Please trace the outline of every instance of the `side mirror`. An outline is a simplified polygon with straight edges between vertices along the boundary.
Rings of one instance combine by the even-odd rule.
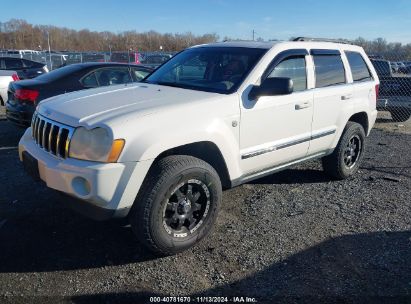
[[[272,78],[267,78],[262,82],[260,86],[254,86],[251,90],[249,94],[249,100],[255,100],[262,96],[268,96],[285,95],[293,93],[293,82],[290,78],[280,77],[274,77]]]

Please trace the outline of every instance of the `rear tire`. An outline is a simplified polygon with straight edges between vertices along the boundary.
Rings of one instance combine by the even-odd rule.
[[[162,256],[175,254],[190,248],[210,233],[217,216],[221,200],[222,192],[221,182],[217,173],[212,166],[202,160],[189,156],[176,155],[163,158],[156,162],[150,170],[144,181],[130,214],[130,221],[133,231],[144,246],[154,253]]]
[[[365,143],[365,132],[363,127],[357,123],[349,121],[344,129],[343,133],[336,148],[335,149],[332,154],[322,158],[322,163],[324,171],[331,176],[340,180],[348,178],[357,172],[363,158]]]
[[[392,110],[390,111],[391,115],[393,121],[398,122],[403,122],[407,121],[410,117],[411,115],[411,111],[407,109],[398,108],[400,109]]]

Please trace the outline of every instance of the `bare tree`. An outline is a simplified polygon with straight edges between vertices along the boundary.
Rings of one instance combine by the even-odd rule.
[[[101,32],[91,31],[87,29],[83,29],[78,31],[66,28],[57,27],[49,25],[32,25],[21,19],[12,19],[6,22],[0,22],[0,48],[15,49],[37,49],[40,47],[46,50],[47,42],[47,33],[49,33],[51,46],[53,50],[90,51],[129,51],[130,49],[141,51],[158,51],[161,46],[163,50],[170,51],[178,51],[193,45],[219,41],[218,35],[214,33],[210,33],[202,35],[195,35],[191,32],[181,33],[159,33],[155,31],[150,31],[141,33],[134,30],[127,31],[115,34],[107,31]],[[400,56],[405,59],[411,60],[411,44],[389,43],[383,38],[378,38],[371,41],[360,37],[351,42],[363,47],[370,54],[378,54],[384,56],[385,58],[394,60]],[[223,40],[232,40],[226,36]],[[258,38],[259,42],[263,39]]]
[[[145,51],[152,51],[159,50],[161,45],[165,50],[172,51],[177,51],[198,43],[214,42],[218,40],[217,34],[206,34],[202,36],[197,36],[189,32],[182,34],[173,34],[169,33],[163,34],[153,31],[141,33],[134,30],[122,32],[117,34],[108,31],[100,32],[91,31],[87,29],[83,29],[78,31],[66,28],[57,27],[48,25],[32,25],[23,20],[15,19],[0,23],[0,45],[2,48],[15,49],[36,49],[40,46],[44,49],[47,44],[47,33],[49,33],[51,46],[55,50],[90,51],[126,51],[131,49]]]

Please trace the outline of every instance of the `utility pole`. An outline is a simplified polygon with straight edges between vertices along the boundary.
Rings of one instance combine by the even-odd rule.
[[[253,42],[255,39],[255,35],[256,33],[254,29],[252,31],[252,38]]]
[[[52,70],[53,69],[51,55],[50,37],[49,31],[47,31],[47,38],[48,46],[49,54],[50,70]]]

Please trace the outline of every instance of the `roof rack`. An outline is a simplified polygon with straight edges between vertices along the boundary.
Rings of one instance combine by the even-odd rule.
[[[221,42],[248,42],[253,40],[248,40],[244,39],[246,40],[238,39],[226,39]]]
[[[294,41],[310,41],[327,42],[339,43],[346,44],[351,44],[353,43],[348,40],[334,39],[324,38],[320,38],[302,37],[298,37],[291,40]]]

